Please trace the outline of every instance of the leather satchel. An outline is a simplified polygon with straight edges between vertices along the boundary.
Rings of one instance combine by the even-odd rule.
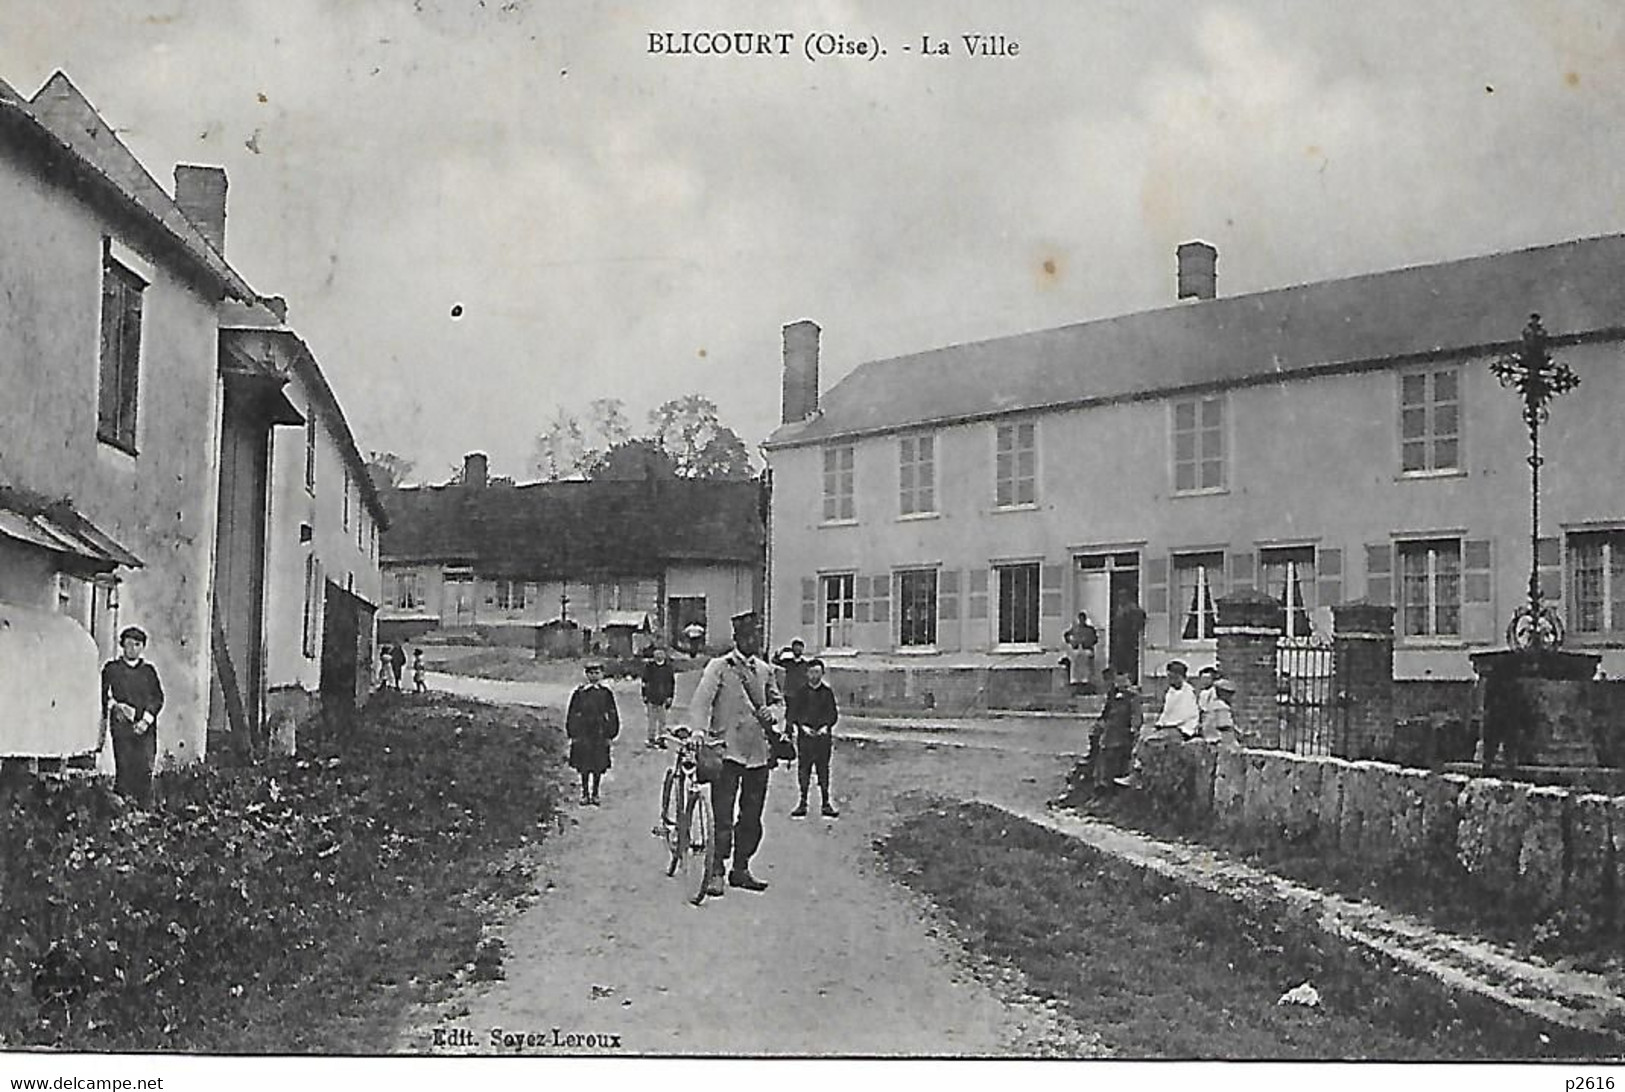
[[[795,761],[797,755],[793,735],[788,731],[776,731],[767,723],[763,723],[762,727],[770,749],[770,759],[776,763],[780,761],[791,762]],[[757,700],[750,686],[750,677],[737,662],[733,666],[740,679],[742,688],[756,715],[761,720],[764,708]]]
[[[695,760],[695,779],[702,784],[709,784],[719,779],[722,775],[724,762],[722,745],[701,741],[696,745]]]

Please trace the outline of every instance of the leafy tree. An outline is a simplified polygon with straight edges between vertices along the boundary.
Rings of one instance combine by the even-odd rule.
[[[589,403],[585,425],[593,449],[601,454],[632,439],[630,423],[625,412],[624,401],[619,398],[596,398]]]
[[[366,468],[375,489],[381,490],[398,487],[405,482],[412,473],[415,466],[414,462],[392,452],[370,451],[366,459]]]
[[[553,418],[536,438],[533,452],[532,469],[539,476],[550,481],[581,477],[592,465],[593,457],[587,446],[584,430],[579,417],[562,406],[557,409]]]
[[[749,452],[743,442],[731,428],[721,424],[716,403],[702,395],[692,394],[665,403],[651,412],[649,419],[654,441],[673,459],[680,477],[722,479],[749,479],[752,475]]]
[[[598,456],[588,476],[596,480],[624,480],[668,479],[677,477],[677,466],[669,454],[653,440],[645,438],[634,438],[616,444]]]

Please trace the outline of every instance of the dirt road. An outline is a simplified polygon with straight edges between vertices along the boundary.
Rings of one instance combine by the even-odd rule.
[[[789,819],[796,795],[793,771],[777,770],[768,793],[765,840],[752,869],[773,886],[760,895],[734,889],[696,909],[682,899],[679,880],[665,878],[663,844],[651,834],[667,752],[642,749],[642,710],[632,686],[617,683],[624,728],[598,809],[571,806],[574,825],[550,840],[539,902],[503,926],[505,977],[424,1012],[401,1036],[399,1050],[417,1053],[577,1053],[806,1055],[1085,1055],[1101,1053],[1097,1043],[1061,1015],[1024,997],[1019,979],[997,968],[976,967],[921,900],[882,873],[870,847],[909,796],[921,789],[992,793],[1029,806],[1055,794],[1064,766],[1053,755],[888,748],[886,761],[836,768],[839,820]],[[441,687],[493,700],[558,706],[566,694],[562,686],[440,679]],[[849,740],[841,747],[877,746]]]

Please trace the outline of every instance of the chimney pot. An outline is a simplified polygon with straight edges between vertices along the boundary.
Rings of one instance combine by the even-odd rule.
[[[473,489],[484,489],[488,483],[488,459],[486,454],[477,452],[465,455],[464,466],[463,484],[467,487]]]
[[[175,201],[183,213],[223,257],[225,252],[226,205],[228,184],[226,171],[222,167],[179,164],[174,169]]]
[[[802,422],[818,412],[819,379],[820,327],[813,321],[806,319],[784,325],[783,338],[782,424]]]
[[[1189,298],[1200,300],[1210,300],[1216,298],[1216,272],[1217,250],[1210,244],[1199,241],[1189,241],[1177,247],[1177,298],[1181,300]]]

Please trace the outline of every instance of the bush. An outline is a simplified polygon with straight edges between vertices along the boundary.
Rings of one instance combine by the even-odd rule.
[[[7,1044],[47,1044],[77,1049],[228,1049],[229,1031],[252,1023],[255,1009],[325,975],[353,975],[357,965],[378,969],[380,911],[423,904],[438,889],[440,906],[493,853],[552,816],[558,735],[533,716],[505,723],[477,703],[384,696],[374,702],[363,722],[319,733],[300,756],[246,769],[188,768],[159,776],[152,811],[128,808],[104,780],[43,780],[27,785],[0,808],[0,1032]]]

